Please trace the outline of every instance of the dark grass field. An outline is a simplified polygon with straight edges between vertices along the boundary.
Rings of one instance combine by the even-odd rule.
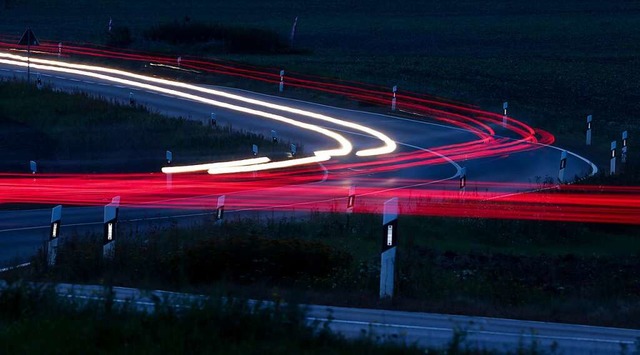
[[[191,164],[204,161],[221,161],[246,157],[250,154],[251,144],[272,145],[265,137],[245,132],[233,132],[230,126],[208,127],[201,122],[175,118],[169,118],[152,112],[141,106],[135,107],[80,93],[56,92],[45,88],[41,90],[22,82],[0,82],[0,152],[2,156],[0,163],[0,171],[5,172],[23,173],[28,171],[29,161],[34,160],[38,162],[39,171],[51,173],[70,172],[155,172],[165,165],[165,150],[172,150],[175,164]],[[284,142],[273,148],[284,153],[288,148]]]

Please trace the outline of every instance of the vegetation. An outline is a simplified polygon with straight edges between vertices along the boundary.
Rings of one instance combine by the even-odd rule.
[[[160,24],[144,32],[145,39],[153,41],[161,41],[180,46],[191,45],[189,52],[195,51],[198,53],[205,49],[210,53],[219,53],[223,51],[231,53],[272,54],[287,52],[289,48],[276,32],[267,30],[251,28],[224,26],[220,24],[210,25],[199,23],[191,23],[186,21],[182,23],[175,22]]]
[[[575,224],[474,219],[423,218],[402,216],[399,222],[399,235],[403,235],[398,252],[397,292],[392,304],[378,300],[379,272],[379,217],[371,215],[344,216],[333,214],[318,214],[305,221],[269,220],[265,223],[251,220],[228,221],[220,226],[205,222],[201,227],[157,229],[149,233],[137,233],[135,225],[125,229],[117,241],[115,258],[110,261],[102,260],[101,236],[65,236],[58,251],[57,266],[50,268],[46,266],[44,253],[33,260],[30,268],[12,271],[4,278],[114,285],[207,293],[221,288],[236,296],[261,299],[281,298],[287,301],[366,307],[389,307],[407,310],[467,314],[628,327],[640,327],[636,315],[640,315],[640,282],[634,272],[640,265],[640,253],[631,228],[605,229],[598,225],[580,227]],[[608,240],[604,249],[602,240]]]
[[[107,32],[107,39],[106,43],[108,46],[125,48],[131,45],[135,41],[132,37],[130,29],[127,27],[121,26],[113,27],[111,31]]]
[[[78,92],[72,94],[47,90],[39,90],[34,86],[18,82],[1,82],[0,87],[0,148],[3,152],[3,158],[0,162],[0,171],[27,171],[25,167],[29,160],[38,160],[40,170],[47,172],[67,172],[158,171],[165,162],[165,150],[170,149],[174,154],[174,162],[183,164],[208,160],[220,160],[249,156],[252,144],[273,146],[272,142],[259,134],[233,132],[230,126],[203,127],[202,120],[189,120],[190,117],[170,118],[151,112],[139,105],[133,106],[113,99],[109,101]],[[285,152],[288,148],[283,141],[275,149]]]
[[[230,300],[224,303],[220,294],[204,304],[183,304],[178,313],[177,308],[160,300],[156,301],[156,313],[137,312],[132,304],[117,304],[110,299],[75,305],[72,300],[55,297],[52,290],[16,283],[0,293],[0,353],[54,353],[76,354],[89,352],[96,353],[153,354],[177,353],[210,354],[279,354],[290,351],[308,354],[347,354],[364,351],[369,354],[421,354],[425,352],[417,347],[380,342],[367,338],[348,340],[332,333],[326,328],[307,324],[303,311],[294,305],[270,307],[250,306],[242,300]],[[434,350],[428,353],[440,353]]]

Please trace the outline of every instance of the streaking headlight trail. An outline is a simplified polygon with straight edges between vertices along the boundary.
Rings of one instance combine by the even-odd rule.
[[[329,160],[331,156],[343,156],[349,154],[353,149],[352,144],[341,135],[329,130],[313,124],[298,121],[282,116],[256,110],[211,99],[180,91],[145,83],[146,82],[186,89],[210,95],[221,97],[315,119],[331,123],[359,131],[376,138],[385,143],[381,147],[357,151],[356,156],[372,156],[392,153],[397,147],[394,141],[383,133],[359,124],[291,107],[266,102],[220,91],[164,79],[149,77],[120,70],[88,65],[74,64],[51,60],[30,58],[31,66],[36,69],[79,75],[89,77],[175,96],[211,105],[278,121],[322,134],[337,141],[341,147],[337,149],[314,152],[314,157],[290,160],[286,162],[275,162],[257,161],[241,163],[228,162],[223,165],[208,167],[206,163],[195,166],[176,167],[171,169],[165,168],[163,172],[179,173],[206,170],[213,174],[263,170],[313,163]],[[27,66],[27,58],[22,56],[0,53],[0,63],[25,67]]]
[[[188,173],[192,172],[205,171],[221,169],[236,168],[242,166],[253,166],[259,164],[264,164],[270,162],[270,159],[266,157],[262,157],[258,158],[255,158],[231,161],[226,162],[210,163],[193,165],[185,166],[163,167],[161,172],[170,174],[179,173]]]

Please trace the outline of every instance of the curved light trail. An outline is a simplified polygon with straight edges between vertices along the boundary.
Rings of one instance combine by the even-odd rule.
[[[91,70],[122,75],[126,72],[100,67],[62,63],[55,61],[41,60],[33,58],[30,65],[34,69],[78,75],[153,91],[206,104],[252,115],[270,119],[322,134],[339,142],[340,148],[313,152],[315,157],[302,158],[290,160],[286,164],[281,162],[263,162],[250,165],[218,167],[210,167],[201,170],[207,170],[211,173],[219,173],[223,171],[227,173],[255,170],[264,170],[297,165],[315,163],[328,160],[333,156],[341,156],[349,154],[352,150],[352,144],[340,134],[313,124],[297,121],[283,116],[231,104],[179,91],[149,84],[129,79],[124,79],[91,71]],[[9,59],[0,59],[0,63],[14,66],[25,67],[29,65],[26,57],[12,55],[0,53],[0,58],[11,58]],[[287,107],[280,107],[280,111],[287,111]],[[161,80],[166,84],[172,83],[167,80]],[[136,77],[132,74],[126,76]],[[343,120],[344,125],[349,124]]]
[[[343,178],[360,174],[359,196],[367,201],[357,205],[356,212],[374,212],[380,201],[390,197],[398,197],[405,207],[402,213],[420,215],[528,219],[640,224],[640,189],[635,187],[626,188],[562,186],[558,193],[540,192],[513,195],[512,191],[533,191],[540,188],[534,184],[476,182],[476,192],[461,195],[457,190],[457,180],[426,189],[405,187],[426,185],[434,181],[393,178],[391,184],[405,188],[388,190],[388,181],[365,178],[369,174],[446,163],[445,157],[454,161],[503,156],[552,144],[555,139],[549,132],[533,128],[510,117],[506,127],[502,126],[502,115],[481,110],[473,106],[423,95],[402,92],[397,94],[398,110],[414,116],[421,116],[472,132],[478,139],[421,150],[395,153],[396,143],[385,134],[370,127],[293,107],[266,102],[220,91],[141,75],[113,69],[32,58],[32,67],[87,76],[162,93],[287,123],[322,134],[338,142],[339,148],[314,152],[313,156],[283,161],[271,161],[266,157],[227,162],[208,163],[190,167],[165,167],[162,171],[172,174],[183,172],[188,174],[173,176],[170,189],[163,174],[109,174],[87,176],[74,174],[40,175],[36,177],[37,184],[28,184],[34,177],[24,174],[0,174],[0,203],[20,202],[59,203],[78,205],[101,205],[105,199],[116,194],[121,195],[128,206],[167,208],[202,208],[202,202],[191,197],[206,194],[240,193],[227,201],[233,209],[310,209],[316,211],[334,211],[336,201],[346,200]],[[388,107],[391,101],[391,91],[363,83],[332,82],[323,78],[289,74],[285,80],[287,87],[296,87],[336,94],[351,99]],[[328,159],[350,154],[353,144],[336,132],[310,123],[297,121],[287,117],[210,99],[211,95],[245,104],[258,106],[348,128],[381,141],[380,147],[357,150],[356,157],[379,156],[375,159],[351,162]],[[182,58],[181,69],[235,76],[277,84],[280,79],[278,74],[247,66],[187,58]],[[175,58],[131,52],[120,52],[83,46],[64,45],[64,55],[98,56],[155,63],[175,67]],[[329,184],[308,184],[317,180],[319,169],[310,162],[328,161],[327,169],[340,174],[331,174],[327,180]],[[57,44],[45,43],[41,47],[43,53],[57,54]],[[218,175],[212,180],[205,175],[190,174],[199,170]],[[25,64],[23,59],[3,55],[6,61]],[[251,198],[238,192],[253,190]],[[14,44],[0,43],[0,47],[15,48]],[[71,197],[66,186],[75,186]],[[260,170],[259,179],[252,174]]]
[[[137,84],[133,80],[150,82],[200,92],[206,94],[222,97],[246,103],[308,117],[364,132],[380,140],[384,143],[381,147],[357,151],[356,156],[372,156],[392,153],[397,147],[393,140],[381,132],[359,124],[308,111],[249,98],[217,90],[205,88],[185,83],[146,76],[115,69],[89,65],[73,64],[57,61],[33,58],[29,61],[37,65],[32,64],[35,69],[53,70],[48,67],[42,67],[37,64],[73,69],[77,71],[72,73],[108,80],[126,85],[135,86],[184,97],[176,91],[159,90],[155,87],[150,87]],[[99,72],[122,76],[132,79],[131,81],[122,81],[117,79],[90,75],[86,72]],[[27,63],[27,57],[0,53],[0,57]],[[333,155],[344,155],[346,153],[318,152],[318,156]],[[194,100],[220,107],[224,106],[200,100]],[[10,61],[0,63],[11,64]]]

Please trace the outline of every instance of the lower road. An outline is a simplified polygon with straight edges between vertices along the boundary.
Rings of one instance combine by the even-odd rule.
[[[423,347],[444,347],[451,343],[454,338],[459,339],[461,348],[484,349],[508,352],[527,351],[535,349],[545,352],[556,352],[562,354],[613,354],[636,353],[640,344],[640,330],[507,319],[371,309],[351,308],[317,305],[303,305],[308,322],[320,326],[326,325],[333,331],[350,338],[365,336],[378,341],[387,341],[413,344]],[[170,305],[192,305],[207,299],[205,296],[162,291],[143,291],[131,288],[117,287],[107,289],[102,286],[59,284],[54,287],[58,295],[83,300],[103,300],[107,292],[111,292],[116,301],[133,303],[140,311],[153,311],[158,300]],[[263,302],[264,306],[270,306],[270,302]]]

